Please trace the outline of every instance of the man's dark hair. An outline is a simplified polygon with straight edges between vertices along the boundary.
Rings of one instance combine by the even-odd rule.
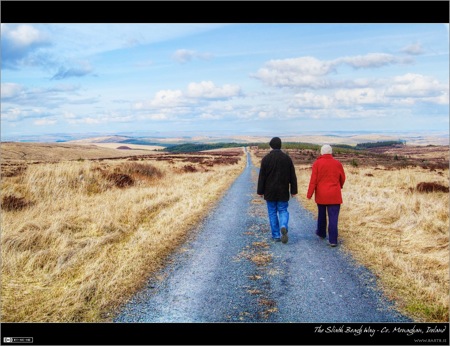
[[[281,139],[278,137],[273,137],[269,143],[270,147],[273,149],[281,149]]]

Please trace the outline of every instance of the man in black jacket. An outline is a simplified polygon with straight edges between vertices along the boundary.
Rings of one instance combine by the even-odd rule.
[[[297,186],[297,179],[292,159],[285,153],[281,149],[281,139],[278,137],[273,137],[269,144],[272,150],[262,159],[259,174],[257,190],[257,194],[266,200],[272,235],[273,240],[287,243],[288,239],[288,226],[289,218],[288,205],[290,196],[294,197],[298,193]]]

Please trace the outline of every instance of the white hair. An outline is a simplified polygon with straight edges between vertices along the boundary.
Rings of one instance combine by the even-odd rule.
[[[321,147],[321,153],[322,155],[327,154],[332,154],[332,147],[330,145],[326,144]]]

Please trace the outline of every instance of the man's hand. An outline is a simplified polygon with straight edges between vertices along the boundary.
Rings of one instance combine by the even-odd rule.
[[[297,196],[297,194],[291,194],[291,197],[293,197]]]
[[[258,194],[259,197],[263,198],[264,196],[265,195]]]

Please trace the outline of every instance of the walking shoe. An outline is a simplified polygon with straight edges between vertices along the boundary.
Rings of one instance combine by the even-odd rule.
[[[324,239],[327,237],[325,236],[323,236],[319,235],[318,231],[316,229],[315,233],[319,238]]]
[[[339,244],[330,243],[329,244],[331,247],[335,247]]]
[[[273,238],[271,239],[275,242],[279,242],[282,240],[279,238]]]
[[[288,242],[288,237],[287,233],[288,233],[287,229],[284,227],[282,227],[281,230],[281,240],[283,244],[284,242],[284,244]]]

